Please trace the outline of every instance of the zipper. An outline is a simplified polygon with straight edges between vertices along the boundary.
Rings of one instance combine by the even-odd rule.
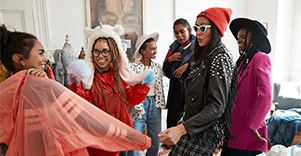
[[[195,77],[190,81],[192,82],[197,78],[199,77],[197,76],[200,76],[202,71],[204,71],[206,67],[205,66],[204,64],[203,64],[201,69],[199,71],[189,77]]]

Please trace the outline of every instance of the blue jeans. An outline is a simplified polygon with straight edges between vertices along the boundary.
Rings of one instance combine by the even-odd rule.
[[[133,123],[135,129],[140,132],[143,133],[144,125],[145,123],[147,126],[147,134],[151,139],[151,146],[147,151],[146,156],[156,156],[158,152],[159,148],[159,139],[157,136],[161,131],[161,108],[156,108],[155,97],[156,96],[147,96],[145,100],[142,102],[145,110],[145,112],[142,117],[142,118],[134,122]],[[139,150],[135,150],[137,151],[128,151],[128,156],[139,156]]]

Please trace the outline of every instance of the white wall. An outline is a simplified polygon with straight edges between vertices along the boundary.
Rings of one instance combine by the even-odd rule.
[[[269,55],[271,59],[272,67],[272,82],[274,81],[275,65],[275,52],[277,25],[277,20],[278,0],[246,0],[246,17],[253,19],[255,19],[263,23],[268,23],[268,37],[270,41],[272,50],[270,54]]]
[[[167,52],[168,52],[169,46],[173,41],[174,39],[173,35],[173,31],[174,11],[174,0],[144,0],[143,3],[143,33],[145,34],[149,34],[153,32],[158,32],[159,34],[159,39],[157,43],[158,49],[157,57],[155,61],[156,62],[160,63],[162,65]]]
[[[48,21],[49,25],[50,43],[49,49],[59,49],[63,48],[64,42],[65,44],[66,34],[68,34],[70,40],[69,42],[78,55],[80,51],[82,46],[86,48],[86,40],[84,30],[86,24],[85,21],[85,0],[47,0],[46,3],[47,7]]]
[[[278,3],[278,15],[276,43],[275,57],[275,61],[274,72],[275,82],[284,81],[282,80],[288,81],[290,76],[290,54],[287,52],[291,51],[292,27],[293,29],[293,1],[279,0]]]
[[[290,75],[290,80],[292,81],[296,81],[301,82],[301,63],[300,59],[301,59],[300,45],[301,39],[300,40],[301,33],[300,29],[301,21],[301,1],[299,0],[294,0],[293,7],[293,11],[294,11],[292,16],[294,20],[293,21],[293,27],[284,28],[284,30],[288,30],[288,29],[292,28],[292,40],[291,44],[292,48],[290,50],[292,51],[285,51],[286,54],[290,54],[290,57],[291,63],[289,64],[291,68]]]

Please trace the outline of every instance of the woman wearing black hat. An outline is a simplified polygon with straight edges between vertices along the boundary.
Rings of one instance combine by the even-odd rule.
[[[270,53],[271,49],[270,43],[267,37],[267,31],[261,23],[257,21],[244,18],[236,18],[230,24],[230,29],[237,41],[239,49],[240,56],[236,63],[238,65],[238,85],[237,89],[238,93],[232,113],[232,120],[231,131],[234,139],[229,141],[228,147],[230,148],[230,155],[255,155],[267,151],[267,128],[265,122],[265,118],[271,106],[271,102],[272,90],[270,78],[271,72],[271,64],[269,56],[266,54]]]
[[[195,51],[193,58],[195,62],[193,69],[185,81],[185,113],[182,123],[174,127],[172,127],[162,132],[158,135],[160,141],[168,145],[176,144],[172,149],[169,155],[191,155],[212,156],[215,151],[224,143],[225,145],[231,136],[230,128],[231,122],[231,112],[236,93],[235,78],[235,65],[231,54],[221,40],[230,21],[230,17],[232,10],[228,8],[222,8],[214,7],[204,10],[199,15],[198,13],[194,28],[195,32],[196,30]]]

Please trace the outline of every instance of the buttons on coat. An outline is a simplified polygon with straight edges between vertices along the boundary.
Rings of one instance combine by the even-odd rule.
[[[191,102],[195,102],[198,98],[199,94],[197,93],[193,93],[195,94],[189,95],[188,100],[189,98]]]

